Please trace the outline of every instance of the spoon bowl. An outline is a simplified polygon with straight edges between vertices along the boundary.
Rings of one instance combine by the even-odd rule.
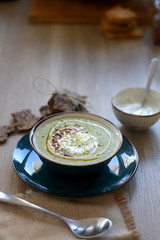
[[[95,238],[105,234],[108,229],[112,226],[112,222],[109,219],[105,218],[91,218],[81,219],[77,220],[68,218],[61,215],[57,213],[41,207],[37,205],[31,203],[27,201],[17,197],[11,195],[4,192],[0,191],[0,201],[7,203],[18,205],[22,207],[24,207],[33,208],[44,212],[54,216],[57,217],[65,222],[72,232],[75,235],[80,238]]]
[[[71,225],[71,230],[77,237],[84,238],[93,238],[101,236],[110,228],[112,224],[110,220],[106,218],[85,218],[87,219],[74,220],[70,219],[69,222],[70,225],[66,224],[70,227]],[[68,218],[67,221],[68,223]],[[78,225],[78,229],[77,227]]]

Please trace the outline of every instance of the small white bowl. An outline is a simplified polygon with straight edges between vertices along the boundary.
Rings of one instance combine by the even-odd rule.
[[[160,117],[160,93],[157,92],[153,90],[150,90],[147,99],[146,103],[142,108],[141,104],[144,96],[145,90],[144,88],[129,88],[121,91],[115,96],[113,97],[111,102],[112,104],[113,111],[118,120],[125,126],[130,129],[135,130],[144,130],[148,128],[158,121]]]

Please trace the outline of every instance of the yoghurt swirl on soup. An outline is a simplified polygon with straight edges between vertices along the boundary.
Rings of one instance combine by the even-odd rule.
[[[118,144],[116,138],[116,133],[103,124],[95,120],[86,118],[76,117],[68,117],[70,118],[56,119],[41,125],[36,131],[34,137],[34,143],[39,153],[43,156],[55,162],[70,165],[83,165],[96,163],[104,160],[110,157],[117,148]]]
[[[109,146],[111,138],[111,134],[104,128],[100,126],[95,123],[89,122],[86,125],[86,121],[82,120],[75,120],[73,124],[72,120],[66,120],[68,121],[61,122],[52,127],[49,133],[46,144],[47,144],[47,149],[54,155],[65,158],[76,159],[87,159],[87,160],[95,158],[99,156],[105,151],[106,151]],[[100,137],[104,136],[106,140],[105,144]]]

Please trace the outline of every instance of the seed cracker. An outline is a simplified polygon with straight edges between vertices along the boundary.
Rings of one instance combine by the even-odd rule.
[[[136,21],[132,21],[132,22],[128,24],[128,23],[120,25],[114,24],[109,23],[107,20],[103,19],[100,24],[101,24],[101,29],[102,27],[103,31],[105,31],[113,33],[118,33],[116,32],[124,33],[128,33],[128,32],[133,30],[135,29],[137,25]]]
[[[13,113],[11,113],[12,117],[13,117],[12,122],[10,125],[2,126],[0,126],[0,143],[3,143],[7,141],[8,136],[12,133],[16,132],[27,131],[31,129],[40,119],[42,119],[47,116],[52,114],[62,112],[81,111],[88,112],[86,108],[85,109],[86,100],[87,96],[82,96],[75,93],[73,93],[67,90],[65,90],[61,93],[57,93],[57,92],[53,93],[53,94],[49,100],[47,105],[43,106],[39,109],[41,113],[41,117],[37,117],[33,114],[32,113],[30,109],[28,109]]]
[[[137,39],[142,38],[143,34],[142,29],[138,27],[136,28],[131,31],[130,31],[127,33],[122,32],[112,33],[108,31],[104,32],[104,35],[109,39]]]
[[[111,23],[121,24],[135,20],[137,17],[136,13],[130,9],[122,7],[123,6],[114,6],[114,7],[106,11],[105,14],[106,19]]]
[[[32,114],[30,109],[26,109],[28,110],[23,110],[19,112],[12,113],[13,119],[16,126],[16,129],[19,131],[26,131],[30,129],[38,122],[39,118],[38,118],[33,114]]]
[[[86,98],[87,97],[74,94],[68,91],[63,92],[65,93],[53,93],[53,95],[51,97],[48,102],[48,105],[43,106],[39,109],[42,115],[43,116],[47,116],[55,113],[66,112],[79,111],[83,111],[87,112],[87,110],[84,105],[85,105],[86,101]]]
[[[9,124],[11,125],[0,126],[0,143],[6,142],[8,138],[8,136],[9,134],[14,132],[15,130],[15,125],[13,124]]]

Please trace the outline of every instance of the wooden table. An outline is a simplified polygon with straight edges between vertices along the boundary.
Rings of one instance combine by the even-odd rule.
[[[30,108],[34,114],[39,114],[39,107],[46,104],[50,96],[37,93],[33,88],[33,79],[38,76],[44,77],[52,82],[57,89],[61,90],[65,88],[77,92],[82,95],[87,95],[93,107],[89,109],[91,113],[97,114],[110,120],[120,128],[122,132],[135,146],[139,154],[140,161],[138,170],[132,179],[123,187],[128,194],[129,198],[129,204],[135,219],[136,224],[142,235],[142,240],[158,240],[160,235],[159,221],[160,199],[160,122],[158,122],[146,132],[132,132],[123,127],[116,119],[112,111],[111,104],[111,97],[123,88],[130,87],[145,87],[150,61],[153,56],[160,57],[160,48],[153,47],[150,27],[144,28],[144,35],[143,39],[137,40],[126,40],[118,41],[105,39],[99,25],[81,25],[41,24],[35,25],[28,22],[28,13],[29,5],[28,1],[22,0],[20,1],[0,2],[0,125],[8,124],[11,118],[10,113]],[[7,192],[14,194],[19,192],[24,193],[29,186],[25,183],[17,176],[12,167],[12,152],[17,142],[24,134],[15,135],[8,138],[8,142],[0,146],[0,189]],[[160,90],[160,65],[152,85],[153,89]]]

